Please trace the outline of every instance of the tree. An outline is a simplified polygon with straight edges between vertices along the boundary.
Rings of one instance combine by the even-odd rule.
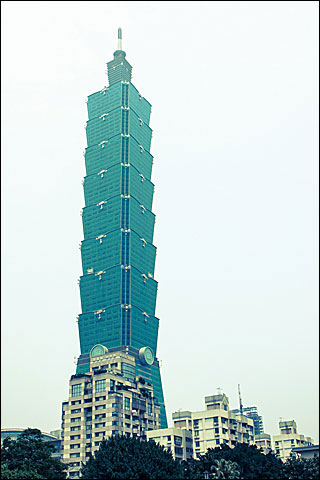
[[[240,477],[239,465],[235,462],[229,461],[231,460],[226,460],[222,458],[221,460],[215,460],[214,464],[210,468],[209,478],[216,479],[239,479]]]
[[[204,472],[200,471],[199,464],[200,466],[200,461],[193,458],[189,458],[187,461],[183,461],[182,460],[181,465],[183,472],[183,478],[186,479],[203,479],[204,477]]]
[[[298,458],[293,455],[291,455],[284,464],[283,469],[283,477],[287,479],[319,479],[319,458],[308,458],[310,459],[302,458]]]
[[[122,436],[117,435],[101,442],[99,450],[95,453],[81,469],[82,478],[87,479],[142,479],[161,479],[182,478],[182,469],[180,463],[174,460],[171,452],[167,451],[164,447],[154,442],[153,440],[145,441],[138,438]]]
[[[55,447],[51,442],[44,441],[40,430],[27,428],[16,440],[4,439],[1,449],[1,478],[6,479],[65,479],[67,467],[60,461],[51,457],[51,453],[54,451]]]
[[[275,455],[271,452],[266,455],[254,445],[241,444],[237,443],[233,449],[226,445],[223,445],[214,449],[208,449],[206,453],[200,456],[198,468],[201,473],[207,472],[211,472],[211,467],[216,467],[215,461],[223,459],[227,461],[235,462],[240,474],[240,478],[251,479],[277,479],[282,478],[282,473],[283,465],[281,460],[275,457]],[[233,478],[227,476],[224,478]]]

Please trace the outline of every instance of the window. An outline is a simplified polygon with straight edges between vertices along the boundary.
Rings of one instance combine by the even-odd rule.
[[[76,400],[78,401],[71,401],[71,405],[74,405],[81,404],[81,400]]]
[[[151,416],[152,414],[152,404],[149,404],[148,402],[148,415]]]
[[[75,440],[80,439],[80,435],[74,435],[70,437],[70,440]]]
[[[86,434],[86,438],[89,439],[91,438],[91,434]]]
[[[80,430],[80,426],[75,426],[70,428],[71,431],[75,431]]]
[[[125,397],[124,400],[124,406],[126,410],[130,410],[130,398]]]
[[[175,447],[175,454],[179,455],[183,455],[183,448],[179,447]]]
[[[195,443],[196,447],[200,447],[200,441],[196,441]]]
[[[75,384],[77,385],[72,385],[72,396],[80,396],[81,394],[81,384]]]
[[[106,380],[105,379],[101,380],[95,381],[95,389],[96,393],[98,392],[102,392],[106,390]]]
[[[71,444],[70,447],[70,449],[79,448],[80,448],[80,444]]]
[[[73,409],[72,411],[71,409],[71,414],[74,414],[82,412],[81,411],[81,409]]]
[[[81,417],[74,417],[76,418],[71,418],[71,423],[73,423],[77,422],[81,420]]]
[[[70,456],[70,458],[80,457],[80,453],[71,453]]]
[[[100,420],[106,418],[106,414],[104,413],[102,414],[96,414],[95,417],[96,420]]]
[[[99,397],[95,397],[95,401],[99,401],[106,400],[106,397],[105,396],[101,396]]]

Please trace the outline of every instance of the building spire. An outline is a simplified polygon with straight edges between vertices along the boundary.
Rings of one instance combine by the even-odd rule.
[[[122,30],[119,26],[118,31],[118,47],[114,54],[114,59],[107,63],[109,85],[112,85],[117,82],[122,81],[131,82],[131,77],[132,67],[126,59],[126,52],[122,48]]]
[[[122,50],[122,30],[119,26],[118,31],[118,48],[116,49],[121,50]]]

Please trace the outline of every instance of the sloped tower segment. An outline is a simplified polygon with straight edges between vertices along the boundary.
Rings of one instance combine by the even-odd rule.
[[[85,205],[82,212],[84,238],[80,245],[83,273],[79,280],[82,312],[78,318],[81,354],[78,360],[77,373],[83,373],[89,370],[89,352],[95,344],[105,345],[109,352],[123,350],[136,357],[136,374],[152,384],[161,409],[161,427],[166,429],[167,423],[159,366],[159,362],[156,357],[159,320],[155,315],[157,284],[154,275],[156,248],[153,243],[155,216],[152,210],[154,187],[151,178],[153,159],[150,150],[152,131],[149,125],[151,105],[138,91],[131,82],[131,66],[125,58],[126,54],[121,48],[114,53],[114,59],[107,64],[109,86],[89,96],[87,101],[88,119],[86,126],[87,146],[85,153],[86,175],[83,182]],[[143,354],[145,347],[154,354],[153,363],[144,361]]]

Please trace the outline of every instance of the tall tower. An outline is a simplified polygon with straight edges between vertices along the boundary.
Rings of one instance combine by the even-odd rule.
[[[86,126],[87,146],[85,154],[86,175],[83,182],[85,205],[81,213],[83,225],[84,238],[80,245],[83,273],[79,280],[82,312],[78,317],[81,354],[77,363],[77,374],[90,372],[90,353],[97,344],[111,352],[124,352],[135,358],[135,374],[151,384],[160,408],[161,428],[167,428],[167,422],[158,360],[156,356],[159,320],[155,315],[157,282],[154,278],[156,248],[153,244],[155,216],[152,210],[154,187],[151,178],[153,159],[150,150],[152,131],[149,125],[151,105],[139,92],[131,82],[132,67],[126,59],[126,54],[122,49],[122,30],[118,29],[118,48],[114,53],[114,59],[107,63],[109,85],[90,95],[87,100],[88,118]]]

